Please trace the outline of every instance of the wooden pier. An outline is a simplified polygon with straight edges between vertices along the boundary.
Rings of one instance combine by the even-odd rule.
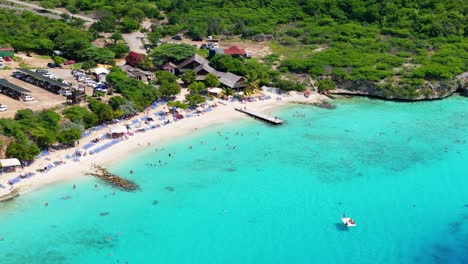
[[[246,114],[253,117],[272,124],[275,125],[279,125],[284,123],[285,122],[281,119],[267,115],[256,112],[246,108],[236,107],[235,106],[235,110]]]

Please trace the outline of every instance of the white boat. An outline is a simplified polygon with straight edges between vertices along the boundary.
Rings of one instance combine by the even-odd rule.
[[[341,219],[344,225],[348,227],[352,227],[356,226],[356,224],[352,218],[346,217],[342,217]]]

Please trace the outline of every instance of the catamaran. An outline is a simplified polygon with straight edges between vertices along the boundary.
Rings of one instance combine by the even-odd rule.
[[[348,227],[352,227],[356,226],[356,224],[353,219],[345,216],[345,214],[343,214],[343,217],[341,219],[344,225]]]

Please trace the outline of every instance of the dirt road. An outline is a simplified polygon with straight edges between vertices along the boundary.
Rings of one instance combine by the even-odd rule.
[[[91,24],[95,22],[96,22],[96,20],[92,18],[85,16],[76,14],[72,14],[68,12],[60,10],[54,9],[47,9],[50,13],[54,13],[58,15],[67,14],[71,16],[72,17],[78,18],[83,20],[86,21],[86,24]],[[9,2],[16,5],[23,6],[27,9],[30,10],[43,10],[44,8],[38,5],[32,4],[27,2],[15,0],[3,0]]]
[[[145,34],[142,33],[138,31],[136,32],[129,33],[125,34],[122,34],[123,37],[130,49],[132,51],[143,54],[147,54],[147,52],[145,48],[144,47],[143,42],[146,37]]]

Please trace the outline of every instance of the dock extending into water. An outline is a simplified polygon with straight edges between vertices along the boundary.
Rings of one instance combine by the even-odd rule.
[[[274,117],[260,113],[257,112],[246,108],[246,107],[243,108],[239,107],[235,107],[235,110],[246,114],[253,117],[269,123],[275,125],[279,125],[284,123],[284,120],[277,118],[279,117]]]

